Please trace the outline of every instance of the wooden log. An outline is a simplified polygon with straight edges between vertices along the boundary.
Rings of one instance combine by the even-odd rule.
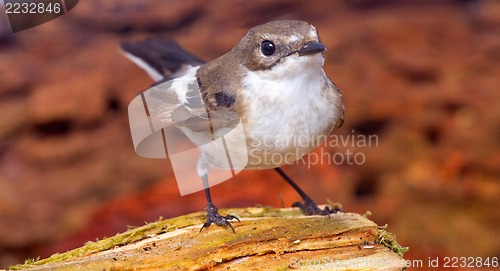
[[[297,208],[276,209],[272,208],[221,209],[220,214],[229,213],[240,217],[241,222],[233,222],[236,234],[230,228],[214,226],[199,231],[206,217],[203,212],[190,214],[166,220],[160,220],[96,242],[89,242],[80,248],[61,254],[56,254],[46,259],[34,261],[28,261],[22,265],[13,266],[12,269],[23,270],[204,270],[284,270],[293,269],[332,270],[402,270],[405,266],[405,262],[401,257],[405,249],[398,245],[392,235],[362,215],[351,213],[332,214],[330,218],[323,216],[303,216]]]

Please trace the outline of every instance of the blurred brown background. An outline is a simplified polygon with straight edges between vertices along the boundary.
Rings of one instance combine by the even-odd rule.
[[[378,135],[379,145],[371,148],[340,147],[329,151],[362,153],[367,161],[361,165],[346,165],[288,166],[284,169],[321,204],[329,200],[342,203],[345,211],[363,213],[369,209],[373,214],[370,218],[382,225],[387,223],[402,245],[411,247],[405,258],[427,261],[428,257],[461,256],[487,257],[500,256],[500,1],[412,0],[274,1],[163,1],[108,0],[104,1],[82,1],[66,15],[36,28],[12,34],[5,19],[0,21],[0,269],[28,258],[43,257],[77,247],[88,241],[125,231],[128,226],[203,210],[206,203],[202,192],[180,197],[168,160],[143,159],[135,155],[128,126],[127,107],[132,98],[152,83],[147,75],[119,54],[119,40],[156,36],[170,36],[201,58],[211,60],[231,49],[251,26],[277,19],[302,19],[315,25],[327,47],[325,70],[341,90],[345,99],[346,113],[344,126],[333,133],[341,135]],[[262,205],[289,206],[300,197],[274,172],[268,171],[245,171],[233,179],[213,188],[214,201],[219,208]]]

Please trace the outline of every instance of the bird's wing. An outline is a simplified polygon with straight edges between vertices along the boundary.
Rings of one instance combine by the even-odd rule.
[[[327,82],[326,80],[327,88],[331,91],[328,91],[329,95],[329,99],[332,104],[333,102],[333,107],[337,109],[338,110],[334,110],[333,120],[334,124],[334,128],[339,128],[343,125],[344,121],[344,109],[345,109],[343,101],[343,97],[338,88],[327,76]]]
[[[183,76],[174,79],[154,86],[137,96],[129,105],[129,119],[133,142],[137,153],[143,157],[158,158],[165,157],[165,152],[161,150],[163,145],[167,144],[169,152],[176,148],[175,143],[181,141],[172,138],[180,138],[184,133],[196,146],[201,146],[219,138],[229,132],[241,122],[238,116],[234,111],[216,111],[208,109],[203,100],[197,81],[196,72],[199,67],[192,67],[187,67]]]
[[[152,38],[138,41],[125,41],[120,44],[124,54],[128,58],[140,67],[144,69],[156,82],[161,81],[167,81],[179,76],[183,73],[178,73],[188,66],[198,66],[206,63],[203,60],[186,51],[177,43],[173,40],[168,38]]]
[[[188,66],[183,71],[184,75],[161,84],[154,86],[143,94],[147,105],[147,109],[151,117],[156,118],[164,125],[173,125],[180,128],[186,128],[195,132],[213,131],[224,127],[229,128],[233,127],[238,123],[239,119],[236,113],[228,110],[222,111],[209,109],[203,100],[201,91],[197,82],[196,72],[199,67],[194,67]]]
[[[164,38],[155,38],[132,42],[122,42],[121,47],[126,57],[142,68],[156,81],[151,88],[139,95],[129,106],[129,118],[134,144],[138,153],[145,157],[163,157],[164,153],[157,150],[162,141],[164,136],[169,137],[170,133],[178,132],[179,128],[192,141],[199,146],[210,142],[230,131],[241,121],[235,111],[230,108],[216,109],[205,99],[207,87],[200,87],[200,81],[197,74],[198,70],[204,61],[187,52],[173,40]]]
[[[188,128],[194,131],[206,131],[235,125],[239,119],[234,110],[213,110],[211,106],[206,107],[201,94],[206,88],[199,90],[198,80],[196,76],[196,70],[206,62],[186,51],[172,39],[166,38],[152,38],[133,42],[122,42],[121,47],[126,57],[142,68],[156,81],[148,94],[151,98],[148,110],[156,115],[166,123]]]

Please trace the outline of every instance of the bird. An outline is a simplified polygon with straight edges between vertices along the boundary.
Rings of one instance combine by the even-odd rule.
[[[157,96],[146,111],[181,130],[198,147],[222,137],[225,150],[222,156],[231,155],[236,163],[243,161],[242,169],[274,169],[301,197],[303,201],[294,203],[293,207],[298,207],[307,215],[329,215],[342,210],[326,206],[322,209],[280,168],[284,165],[291,164],[318,147],[334,129],[341,127],[344,121],[344,106],[342,94],[323,69],[326,47],[321,41],[317,30],[312,24],[297,20],[278,20],[252,27],[248,32],[230,51],[214,60],[207,62],[186,51],[172,39],[159,37],[133,41],[123,41],[120,45],[125,56],[147,72],[155,82],[153,87]],[[211,199],[209,177],[213,168],[233,169],[227,167],[228,163],[206,148],[200,148],[200,153],[196,166],[197,175],[202,182],[207,202],[206,210],[207,218],[200,231],[213,224],[229,227],[235,232],[230,220],[240,220],[232,214],[221,215]],[[235,137],[230,131],[236,127],[242,127]],[[129,105],[129,116],[132,130],[132,119]],[[227,146],[232,146],[229,152]]]

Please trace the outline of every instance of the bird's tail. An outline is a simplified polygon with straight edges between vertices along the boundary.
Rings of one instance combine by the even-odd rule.
[[[130,42],[128,41],[121,42],[121,48],[126,57],[143,69],[157,82],[170,80],[179,76],[184,68],[188,66],[198,66],[204,63],[204,61],[186,51],[177,43],[173,40],[168,38],[151,38],[143,40]]]

